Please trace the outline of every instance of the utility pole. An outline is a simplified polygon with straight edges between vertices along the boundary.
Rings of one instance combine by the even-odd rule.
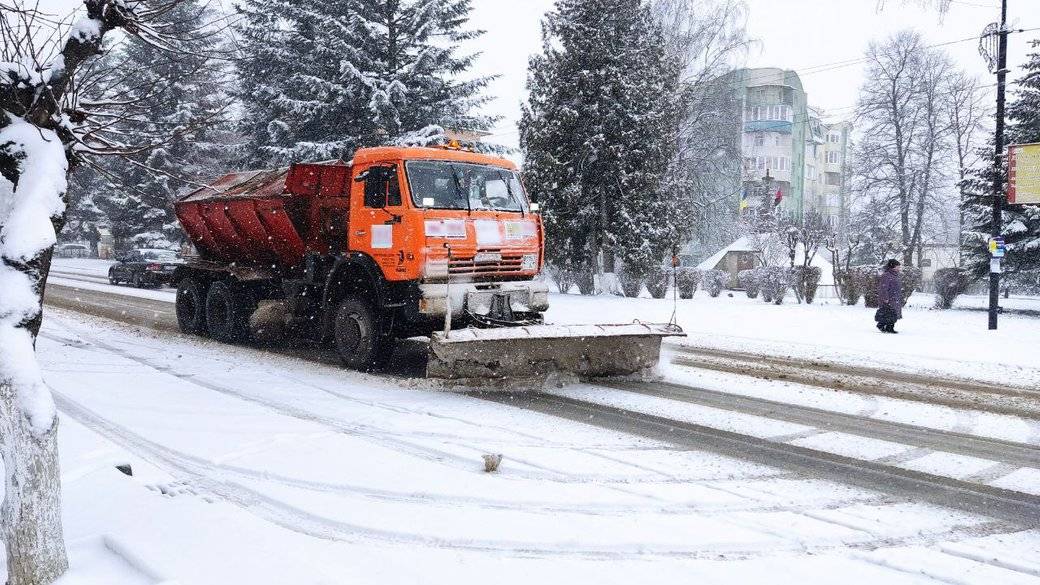
[[[997,42],[997,51],[995,67],[997,78],[997,96],[996,119],[991,236],[995,240],[1002,235],[1002,213],[1004,193],[1004,170],[1003,166],[1005,119],[1005,96],[1007,68],[1007,0],[1001,0],[1001,19],[998,29],[992,24],[984,31],[982,49],[985,56],[990,60],[991,71],[994,65],[991,53],[985,49],[987,39],[991,42],[995,35]],[[988,321],[988,330],[996,330],[998,326],[999,292],[1000,280],[1000,257],[992,256],[990,262],[990,281]]]

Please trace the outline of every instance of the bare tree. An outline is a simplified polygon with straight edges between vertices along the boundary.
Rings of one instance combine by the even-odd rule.
[[[929,218],[941,217],[953,204],[944,194],[948,169],[947,161],[952,158],[953,136],[949,115],[948,80],[954,72],[951,62],[944,53],[925,47],[917,32],[901,32],[882,44],[873,43],[867,53],[867,73],[858,104],[857,118],[863,130],[863,137],[853,151],[856,190],[863,196],[886,203],[895,213],[904,264],[913,265],[915,251],[919,256]]]
[[[55,238],[65,219],[68,169],[94,155],[140,152],[163,142],[161,137],[127,135],[122,123],[136,115],[134,102],[113,97],[97,101],[81,100],[79,88],[91,61],[100,53],[105,35],[119,28],[144,43],[175,51],[175,40],[165,36],[161,19],[177,4],[177,0],[84,0],[85,15],[70,26],[19,3],[0,3],[0,35],[3,39],[0,61],[0,188],[0,334],[0,445],[5,474],[5,495],[1,511],[9,585],[36,585],[50,583],[66,571],[68,565],[62,535],[59,474],[56,436],[58,423],[54,402],[35,361],[35,342],[42,320],[42,300]]]
[[[990,111],[984,103],[985,95],[977,79],[959,72],[948,81],[948,89],[947,114],[956,151],[957,169],[957,184],[961,204],[970,194],[970,189],[966,181],[969,177],[970,171],[983,162],[988,163],[988,159],[984,159],[979,147],[986,129],[984,122],[990,115]],[[958,203],[958,234],[964,234],[964,212]]]
[[[713,248],[727,244],[737,234],[735,202],[739,193],[734,191],[733,182],[721,179],[732,175],[734,161],[741,161],[740,148],[736,142],[742,114],[732,81],[726,78],[752,45],[746,34],[747,7],[742,0],[654,0],[650,6],[665,35],[669,54],[679,67],[679,93],[673,155],[663,188],[671,190],[682,204],[671,211],[677,216],[672,221],[685,228],[679,237],[686,239],[691,236]]]

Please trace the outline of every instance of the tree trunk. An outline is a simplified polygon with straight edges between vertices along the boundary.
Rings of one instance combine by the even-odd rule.
[[[4,499],[0,513],[7,556],[7,585],[48,585],[66,572],[68,565],[62,532],[61,509],[61,488],[58,457],[56,418],[49,431],[41,436],[35,433],[16,405],[15,390],[9,383],[0,383],[0,434],[3,438],[2,457],[6,475]]]

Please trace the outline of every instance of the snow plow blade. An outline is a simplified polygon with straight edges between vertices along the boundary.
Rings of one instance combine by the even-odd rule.
[[[539,377],[560,374],[570,374],[583,378],[631,375],[655,367],[659,361],[662,338],[670,336],[686,336],[676,325],[634,323],[621,325],[540,325],[486,329],[468,328],[450,332],[446,338],[441,331],[431,335],[427,376],[433,378],[456,379],[494,379]]]

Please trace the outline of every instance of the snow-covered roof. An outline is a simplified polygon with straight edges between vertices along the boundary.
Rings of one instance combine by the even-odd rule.
[[[720,263],[729,252],[760,252],[760,250],[752,243],[748,237],[741,237],[726,247],[720,250],[710,257],[698,264],[697,270],[713,270]]]

